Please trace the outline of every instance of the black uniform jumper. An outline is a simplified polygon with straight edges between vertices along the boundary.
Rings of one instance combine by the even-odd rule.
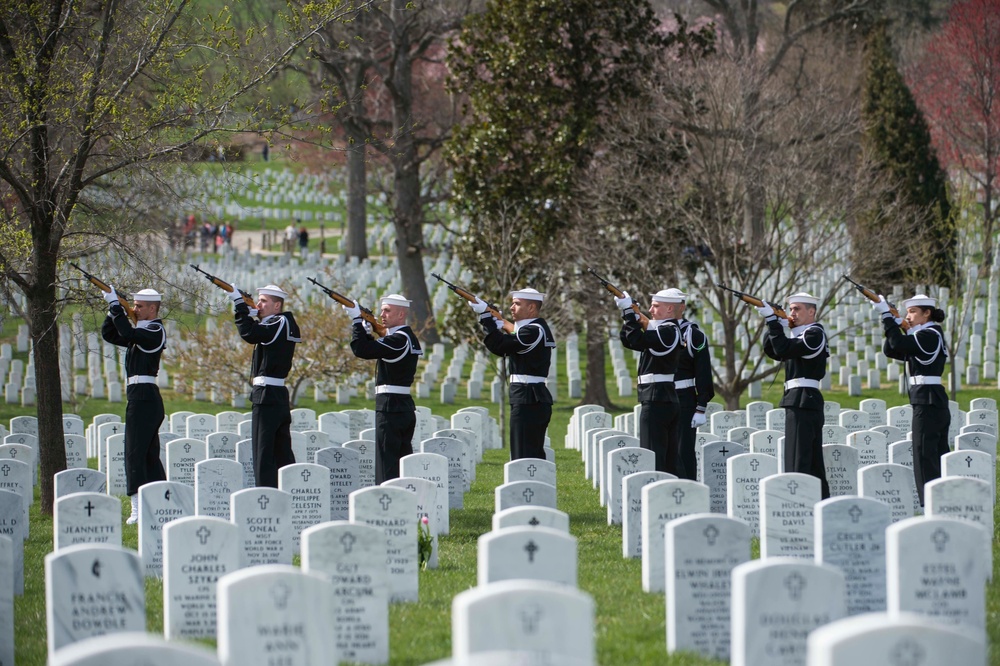
[[[883,348],[884,354],[890,358],[905,361],[910,376],[909,399],[913,410],[912,427],[913,468],[915,483],[921,506],[924,505],[924,483],[941,477],[941,456],[949,452],[948,434],[951,418],[947,393],[940,382],[947,356],[941,327],[936,322],[912,327],[905,335],[890,315],[882,318],[886,338]]]
[[[704,413],[708,404],[714,396],[714,389],[710,351],[705,333],[692,321],[682,319],[677,322],[681,330],[682,349],[678,356],[678,363],[675,375],[675,385],[680,407],[677,423],[680,452],[679,478],[696,480],[697,474],[695,450],[696,429],[689,426],[696,412]]]
[[[109,343],[127,348],[125,362],[127,381],[126,395],[127,399],[124,439],[127,494],[131,496],[136,494],[141,486],[147,483],[167,480],[160,458],[159,428],[165,416],[163,404],[155,378],[158,372],[161,353],[165,345],[165,331],[160,319],[140,321],[133,327],[123,307],[118,303],[112,303],[102,327],[102,338]]]
[[[822,451],[822,430],[824,423],[824,398],[818,387],[821,379],[825,376],[829,351],[824,329],[819,323],[805,324],[791,330],[792,337],[787,337],[784,329],[775,315],[766,318],[768,333],[764,346],[765,355],[785,363],[785,390],[779,405],[785,409],[784,471],[809,474],[819,478],[821,485],[821,498],[830,497]]]
[[[413,453],[412,442],[416,422],[414,402],[410,394],[415,375],[418,360],[422,353],[418,340],[410,327],[405,325],[388,329],[386,336],[375,340],[367,333],[360,318],[355,318],[353,326],[351,348],[355,356],[364,359],[376,359],[376,412],[375,419],[376,441],[375,484],[400,477],[400,458]]]
[[[509,397],[510,407],[510,436],[511,460],[526,458],[545,459],[544,444],[546,430],[551,418],[553,399],[545,383],[548,375],[551,358],[551,349],[555,347],[553,336],[544,319],[539,318],[523,320],[515,323],[514,334],[505,334],[488,312],[480,316],[480,321],[486,332],[484,344],[494,355],[507,357],[510,376]]]
[[[252,414],[253,463],[256,487],[278,487],[278,470],[283,466],[295,463],[290,434],[290,405],[288,389],[283,384],[290,370],[296,345],[301,339],[299,329],[291,312],[280,312],[257,322],[251,317],[246,303],[241,301],[235,304],[235,321],[240,335],[245,342],[255,345],[251,370],[253,388],[251,394]]]
[[[624,322],[620,332],[620,338],[624,347],[641,352],[638,362],[638,396],[641,406],[639,425],[640,447],[654,451],[656,471],[667,472],[679,477],[680,459],[678,424],[679,401],[674,384],[676,370],[681,350],[681,334],[676,320],[650,320],[647,330],[643,329],[635,312],[630,309],[623,313]]]

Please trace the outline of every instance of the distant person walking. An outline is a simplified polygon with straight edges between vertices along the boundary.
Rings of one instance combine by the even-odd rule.
[[[308,250],[309,236],[308,232],[305,226],[301,226],[298,232],[298,241],[300,256],[304,258]]]

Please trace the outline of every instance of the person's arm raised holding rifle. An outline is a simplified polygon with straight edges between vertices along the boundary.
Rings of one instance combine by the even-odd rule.
[[[234,303],[242,300],[247,305],[250,310],[251,314],[255,316],[257,312],[256,304],[252,296],[248,293],[239,289],[233,284],[227,282],[216,276],[209,274],[197,265],[189,264],[190,267],[202,274],[213,284],[229,294],[230,298]]]
[[[788,316],[786,312],[780,308],[767,303],[763,300],[734,289],[728,287],[721,283],[717,283],[716,286],[735,295],[744,302],[755,307],[763,314],[762,310],[770,309],[773,311],[764,316],[769,316],[771,313],[779,319],[784,320],[781,325],[787,325],[788,320]]]
[[[357,300],[348,297],[327,287],[310,277],[308,281],[312,283],[318,287],[332,299],[345,308],[351,316],[356,308],[358,313],[357,316],[369,324],[377,337],[382,338],[386,336],[387,332],[387,327],[380,322],[378,320],[370,309],[360,306]]]
[[[859,292],[872,303],[874,308],[881,314],[887,313],[891,315],[895,321],[895,323],[901,327],[903,331],[908,331],[910,325],[908,321],[902,318],[895,305],[887,301],[883,295],[880,295],[860,284],[847,275],[842,275],[843,279],[849,282],[856,287]]]
[[[79,271],[95,286],[102,290],[104,299],[109,305],[116,303],[121,305],[133,325],[137,324],[138,318],[133,308],[126,298],[118,294],[113,286],[106,283],[84,270],[74,263],[70,263],[71,266]]]
[[[478,315],[482,315],[486,312],[493,317],[500,329],[507,333],[512,333],[515,328],[514,324],[504,318],[502,314],[496,307],[489,304],[474,294],[463,288],[456,285],[441,277],[439,274],[431,273],[431,276],[444,283],[450,289],[458,295],[468,301],[474,312]]]
[[[645,331],[649,324],[649,318],[641,310],[640,306],[632,300],[628,293],[620,289],[598,274],[591,268],[587,268],[588,272],[595,276],[614,298],[617,307],[621,310],[632,309],[637,316],[639,323]]]

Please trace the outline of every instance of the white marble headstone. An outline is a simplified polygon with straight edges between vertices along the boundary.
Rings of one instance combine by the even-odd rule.
[[[241,566],[246,567],[267,564],[291,564],[293,559],[292,544],[293,529],[292,524],[291,495],[278,489],[265,487],[245,489],[232,494],[230,499],[231,515],[230,520],[237,525],[239,530]]]
[[[496,487],[494,491],[494,511],[498,512],[516,506],[545,506],[551,508],[557,508],[556,501],[556,488],[546,483],[535,481],[518,481],[510,483],[506,483]]]
[[[292,524],[292,545],[294,555],[300,552],[300,539],[301,531],[308,527],[329,520],[330,514],[330,492],[328,467],[313,463],[297,463],[281,467],[278,471],[279,479],[279,489],[291,494]]]
[[[400,460],[400,472],[402,476],[422,478],[434,482],[437,487],[437,512],[441,535],[450,533],[450,491],[448,462],[447,458],[438,454],[421,452],[403,456]]]
[[[651,450],[635,446],[629,446],[622,448],[615,448],[607,453],[604,467],[606,474],[606,478],[601,490],[602,494],[606,494],[607,518],[609,524],[622,524],[622,479],[627,476],[639,472],[655,471],[655,453]],[[666,478],[674,477],[670,475]]]
[[[19,494],[12,491],[0,489],[0,535],[9,538],[12,544],[12,577],[14,594],[21,595],[24,590],[24,582],[23,543],[26,537],[23,502]]]
[[[665,573],[664,569],[665,557],[664,528],[670,521],[693,514],[709,512],[709,488],[705,484],[688,480],[663,480],[644,486],[641,491],[641,510],[642,532],[641,545],[643,590],[647,592],[662,592],[665,588]]]
[[[330,499],[330,520],[346,520],[348,516],[348,498],[350,493],[360,488],[360,453],[353,449],[344,448],[339,446],[333,446],[318,450],[315,455],[316,464],[326,467],[329,471]]]
[[[55,504],[53,527],[53,551],[77,544],[96,543],[117,546],[122,546],[122,505],[118,498],[95,492],[83,492],[56,499]]]
[[[242,465],[234,460],[222,458],[210,458],[195,464],[195,514],[199,516],[212,516],[228,520],[230,516],[230,498],[233,493],[243,489],[244,473]]]
[[[727,515],[731,518],[735,518],[745,521],[749,527],[751,536],[760,537],[760,482],[763,478],[777,473],[777,460],[772,456],[759,453],[744,453],[731,457],[727,462]]]
[[[528,527],[545,527],[569,533],[569,516],[565,512],[545,507],[520,506],[512,508],[493,514],[492,521],[492,529],[497,530],[509,527],[521,526]]]
[[[791,557],[812,559],[814,555],[814,506],[821,498],[820,480],[816,477],[799,473],[783,473],[764,478],[761,482],[761,504],[760,508],[761,524],[760,555],[762,559],[776,557]]]
[[[382,529],[387,537],[387,553],[388,577],[391,601],[417,601],[419,596],[416,506],[415,494],[403,489],[388,487],[372,487],[354,491],[350,496],[349,514],[351,522],[364,524]]]
[[[577,545],[576,538],[563,531],[545,527],[505,527],[482,535],[478,538],[477,584],[481,586],[505,580],[520,579],[542,580],[573,586],[577,585]]]
[[[914,516],[913,498],[915,493],[913,471],[904,466],[886,463],[860,467],[858,474],[858,492],[860,496],[873,498],[887,503],[892,511],[893,523]]]
[[[186,484],[168,481],[162,481],[145,484],[139,488],[139,498],[138,545],[144,568],[146,577],[162,577],[163,551],[162,530],[167,523],[178,518],[195,515],[195,506],[194,489]]]
[[[891,511],[885,503],[865,497],[833,497],[815,504],[815,528],[816,562],[837,567],[845,574],[847,611],[849,615],[872,612],[884,611],[886,607],[886,561],[885,530],[891,523]]]
[[[859,450],[853,447],[841,444],[829,444],[822,447],[825,470],[831,497],[856,495],[857,473],[859,466],[858,462]]]

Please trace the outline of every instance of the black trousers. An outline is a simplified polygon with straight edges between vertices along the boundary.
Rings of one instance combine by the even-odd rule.
[[[511,460],[530,458],[545,459],[544,442],[547,427],[551,419],[552,405],[543,403],[511,405],[510,422],[510,438]]]
[[[127,494],[131,496],[136,494],[141,486],[147,483],[166,480],[165,472],[159,457],[160,445],[158,430],[165,416],[162,400],[129,400],[126,409],[124,438],[125,456],[125,469],[127,484]]]
[[[640,447],[654,451],[656,471],[667,472],[681,478],[680,471],[681,464],[678,425],[679,403],[644,401],[641,406],[639,429]]]
[[[413,453],[412,444],[412,439],[415,429],[416,419],[414,411],[391,412],[376,411],[375,418],[376,441],[375,466],[375,484],[379,485],[387,480],[399,478],[400,474],[400,458]]]
[[[809,410],[792,407],[785,407],[784,472],[794,472],[807,474],[817,477],[821,483],[821,499],[830,498],[829,486],[827,481],[822,450],[822,429],[824,425],[824,414],[822,410]]]
[[[921,507],[924,505],[924,483],[941,477],[941,456],[949,452],[948,432],[950,427],[951,415],[948,408],[929,405],[912,405],[913,412],[912,427],[912,446],[914,479]]]
[[[256,486],[278,488],[278,470],[282,467],[296,462],[291,448],[290,425],[290,407],[286,404],[253,404],[252,414],[253,466]]]
[[[694,389],[683,389],[677,391],[679,399],[679,410],[677,420],[677,425],[679,448],[679,454],[678,477],[682,479],[697,480],[697,464],[695,448],[697,429],[689,426],[696,411],[697,404],[694,398]]]

